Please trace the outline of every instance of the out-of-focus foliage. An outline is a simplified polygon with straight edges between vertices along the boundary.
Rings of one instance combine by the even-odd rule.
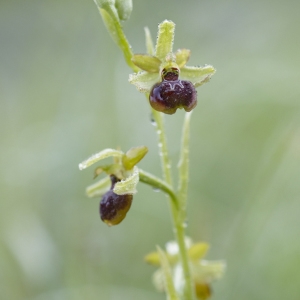
[[[149,146],[149,153],[141,163],[143,169],[160,175],[155,133],[151,124],[148,103],[127,81],[130,71],[124,62],[123,57],[106,32],[94,1],[64,0],[0,1],[0,166],[0,192],[1,198],[0,221],[0,299],[23,299],[38,300],[61,299],[165,299],[156,293],[151,283],[152,268],[143,263],[143,256],[157,246],[173,238],[167,204],[164,195],[140,184],[127,219],[119,226],[110,229],[102,223],[98,214],[99,200],[85,198],[85,188],[92,180],[90,172],[79,172],[78,163],[93,153],[109,147],[127,149],[136,144]],[[300,292],[299,185],[300,155],[300,111],[299,58],[300,1],[249,1],[164,1],[134,1],[132,17],[125,24],[125,31],[136,53],[145,53],[143,27],[148,25],[155,37],[158,22],[169,18],[176,23],[175,49],[183,47],[193,50],[190,63],[211,63],[218,71],[210,83],[198,89],[198,105],[191,120],[191,169],[189,199],[189,235],[195,240],[210,242],[211,249],[208,259],[222,258],[227,260],[228,268],[224,278],[213,287],[214,299],[230,300],[281,299],[298,300]],[[177,165],[183,112],[166,118],[172,161]]]

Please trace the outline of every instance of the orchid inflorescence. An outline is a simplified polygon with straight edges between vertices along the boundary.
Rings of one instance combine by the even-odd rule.
[[[97,167],[94,172],[94,179],[100,175],[105,174],[104,178],[86,188],[86,192],[89,197],[101,197],[99,210],[101,220],[109,226],[117,225],[124,220],[133,202],[133,196],[137,191],[137,186],[140,181],[166,193],[170,201],[171,212],[176,240],[166,244],[165,250],[159,247],[145,258],[147,262],[158,267],[153,277],[154,284],[157,289],[166,293],[169,300],[189,300],[196,299],[207,300],[211,294],[211,282],[221,277],[224,272],[225,266],[225,261],[208,261],[203,259],[209,247],[206,243],[193,243],[191,239],[185,236],[186,207],[189,157],[189,127],[191,112],[197,105],[197,93],[196,88],[209,81],[215,70],[211,65],[198,66],[186,66],[190,56],[190,50],[183,48],[173,52],[173,45],[175,25],[172,21],[166,20],[159,24],[156,44],[154,48],[150,32],[145,28],[147,54],[133,54],[131,49],[122,29],[121,22],[129,18],[132,8],[132,0],[94,0],[98,7],[103,20],[113,39],[123,52],[126,62],[135,73],[129,75],[129,82],[133,85],[148,98],[157,129],[164,178],[161,179],[140,169],[137,165],[149,151],[146,146],[133,147],[126,152],[116,149],[105,149],[96,154],[79,164],[79,169],[82,170],[101,161],[113,158],[110,162]],[[184,109],[186,113],[183,127],[181,152],[178,166],[179,174],[179,183],[175,190],[172,184],[171,169],[164,132],[163,113],[173,115],[178,109]]]

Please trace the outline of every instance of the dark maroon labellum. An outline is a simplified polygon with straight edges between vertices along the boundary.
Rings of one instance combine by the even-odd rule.
[[[172,71],[167,72],[163,71],[162,77],[163,81],[154,85],[150,93],[149,100],[150,104],[152,108],[158,111],[168,114],[174,114],[178,108],[184,108],[184,110],[188,112],[192,110],[197,104],[197,93],[192,83],[188,81],[178,79],[178,72]]]
[[[113,192],[113,189],[116,182],[120,181],[113,175],[111,175],[111,179],[112,183],[111,189],[104,195],[100,203],[100,216],[103,222],[110,226],[117,225],[125,218],[128,211],[130,209],[133,197],[132,194],[118,195]]]

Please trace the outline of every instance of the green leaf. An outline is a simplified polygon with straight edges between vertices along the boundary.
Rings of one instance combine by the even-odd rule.
[[[132,58],[132,62],[138,67],[143,70],[152,73],[158,73],[160,69],[161,62],[157,57],[145,54],[134,54]]]
[[[158,35],[156,45],[155,56],[159,58],[162,61],[164,61],[168,53],[172,52],[174,36],[175,26],[175,24],[171,21],[166,20],[159,24],[158,29]]]
[[[109,190],[111,185],[111,181],[109,177],[107,175],[106,177],[91,185],[86,188],[86,193],[88,197],[98,197],[103,195]]]
[[[154,55],[154,46],[150,31],[148,27],[146,27],[144,28],[145,32],[145,36],[146,44],[147,53],[150,55]]]
[[[164,288],[166,292],[167,296],[167,299],[172,300],[179,300],[179,297],[175,289],[173,281],[171,269],[169,265],[168,259],[166,253],[158,246],[157,245],[158,255],[159,253],[160,262],[164,277]]]
[[[134,147],[128,150],[124,156],[122,158],[122,163],[125,169],[127,170],[131,170],[139,161],[143,159],[143,157],[147,154],[148,150],[149,149],[145,146],[142,146],[138,147]]]
[[[79,164],[79,169],[82,170],[94,164],[95,163],[108,157],[121,157],[125,154],[121,151],[117,150],[108,148],[103,150],[98,153],[93,155],[86,160]]]
[[[175,53],[176,58],[176,62],[180,69],[181,68],[187,63],[188,59],[189,61],[190,53],[191,53],[190,50],[186,49],[178,49]]]
[[[185,80],[187,80],[193,83],[195,87],[197,87],[208,81],[215,72],[215,70],[212,66],[208,65],[207,65],[203,67],[188,67],[186,66],[180,69],[180,79]]]
[[[114,193],[120,195],[129,194],[133,194],[137,192],[136,187],[139,181],[139,175],[138,168],[136,167],[134,167],[133,172],[127,177],[119,182],[116,183],[113,190]]]
[[[142,72],[131,74],[129,76],[129,81],[130,83],[135,85],[140,92],[146,93],[150,93],[150,91],[155,83],[162,81],[158,73],[150,73],[143,71]]]

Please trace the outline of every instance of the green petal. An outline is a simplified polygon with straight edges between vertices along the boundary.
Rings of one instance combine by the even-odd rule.
[[[133,194],[137,192],[136,187],[139,181],[139,175],[138,168],[136,167],[134,167],[132,174],[128,177],[121,181],[116,183],[114,188],[113,191],[116,194],[120,195],[129,194]]]
[[[132,62],[138,67],[143,70],[152,73],[158,73],[160,69],[161,62],[157,57],[145,54],[134,54],[132,58]]]
[[[159,252],[152,252],[145,256],[145,261],[150,264],[156,266],[160,266]],[[179,258],[178,255],[171,255],[166,252],[166,256],[170,265],[176,265],[174,264],[178,263]]]
[[[132,74],[130,74],[129,78],[129,82],[135,85],[139,91],[145,93],[149,93],[154,84],[161,81],[161,79],[158,73],[150,73],[143,71],[138,73]]]
[[[144,28],[145,32],[145,36],[146,44],[147,53],[150,55],[154,55],[154,49],[153,42],[150,31],[148,27],[146,27]]]
[[[88,197],[96,197],[104,195],[110,188],[111,184],[111,181],[109,177],[108,176],[91,185],[86,188],[86,193]]]
[[[141,146],[139,147],[134,147],[128,150],[124,156],[122,158],[122,163],[126,170],[130,170],[131,169],[147,154],[148,150],[149,149],[145,146]]]
[[[193,245],[192,245],[190,249],[188,249],[188,255],[191,260],[198,260],[203,258],[207,252],[209,248],[209,245],[206,243],[197,243]]]
[[[79,169],[82,170],[94,164],[95,163],[108,157],[121,157],[125,154],[123,152],[118,150],[112,149],[104,149],[104,150],[98,153],[93,155],[86,160],[79,164]]]
[[[195,87],[197,87],[208,81],[209,81],[210,77],[215,73],[215,69],[211,66],[207,65],[203,67],[188,67],[186,66],[180,69],[180,79],[189,81],[193,83]]]
[[[168,53],[172,52],[174,36],[175,26],[175,24],[171,21],[166,20],[159,24],[158,29],[158,35],[156,45],[155,56],[159,58],[159,59],[163,61],[166,57]]]
[[[156,266],[160,266],[160,260],[159,253],[157,252],[152,252],[148,254],[145,257],[145,261],[150,264]]]
[[[182,68],[187,62],[189,60],[190,54],[191,53],[190,50],[186,49],[178,49],[175,53],[176,58],[176,62],[179,67]]]

